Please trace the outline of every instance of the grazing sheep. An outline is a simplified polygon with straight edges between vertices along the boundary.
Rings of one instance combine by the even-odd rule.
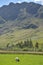
[[[15,59],[18,63],[20,61],[18,57],[15,58]]]

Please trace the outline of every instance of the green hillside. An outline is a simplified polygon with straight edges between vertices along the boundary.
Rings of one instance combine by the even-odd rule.
[[[0,9],[0,47],[6,47],[7,44],[14,44],[14,45],[18,43],[19,42],[23,41],[23,42],[28,39],[29,41],[31,39],[34,45],[36,42],[40,42],[38,43],[41,44],[43,43],[43,6],[32,2],[31,3],[27,3],[26,2],[19,4],[20,3],[13,4],[15,3],[11,3],[8,5],[2,6]],[[7,12],[7,10],[8,10],[8,11]]]
[[[0,46],[5,46],[9,43],[12,44],[16,44],[18,42],[23,41],[27,39],[30,39],[31,38],[34,44],[37,40],[39,43],[43,43],[43,19],[40,19],[36,18],[38,19],[34,18],[27,19],[29,18],[25,19],[22,21],[22,22],[18,20],[14,20],[17,22],[13,22],[9,21],[3,24],[4,27],[3,28],[2,27],[3,32],[0,36]],[[35,26],[33,25],[33,27],[32,27],[29,25],[32,24],[36,24],[35,25],[39,27],[34,29],[35,28],[33,28]],[[31,27],[27,28],[26,28],[28,26],[29,26]],[[25,28],[23,27],[25,26]],[[17,25],[17,26],[16,27],[16,25]],[[3,29],[4,28],[4,31]]]

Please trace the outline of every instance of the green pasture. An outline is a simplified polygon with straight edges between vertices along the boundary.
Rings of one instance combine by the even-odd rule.
[[[35,55],[23,54],[0,54],[0,65],[43,65],[43,56],[41,55]],[[17,57],[19,57],[20,61],[18,62],[14,59]]]

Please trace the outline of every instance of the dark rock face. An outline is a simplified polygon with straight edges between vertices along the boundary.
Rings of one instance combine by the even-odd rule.
[[[24,2],[19,4],[20,3],[16,3],[16,4],[11,2],[9,5],[5,5],[1,7],[0,8],[0,35],[5,34],[10,32],[10,33],[14,31],[13,29],[17,28],[18,29],[23,29],[21,28],[26,29],[30,29],[30,28],[34,29],[39,28],[42,24],[43,26],[43,6],[42,5],[31,2],[29,3]],[[42,20],[39,20],[40,19]],[[36,24],[37,23],[39,24]]]
[[[35,16],[37,13],[39,17],[40,14],[42,18],[43,18],[43,13],[42,11],[42,16],[40,13],[38,14],[38,9],[39,11],[40,7],[43,7],[43,6],[42,6],[38,4],[32,3],[34,2],[28,3],[24,2],[20,4],[19,3],[13,4],[15,3],[11,3],[8,5],[4,5],[4,6],[0,8],[0,16],[4,18],[6,20],[15,20],[18,16],[20,13],[21,15],[20,10],[24,10],[24,12],[28,13],[28,15],[30,15]],[[41,10],[43,11],[43,9]],[[21,12],[23,13],[23,11]],[[24,9],[25,7],[25,10]]]
[[[38,28],[38,26],[34,24],[31,24],[22,28],[26,29],[30,29],[30,28],[34,29]]]

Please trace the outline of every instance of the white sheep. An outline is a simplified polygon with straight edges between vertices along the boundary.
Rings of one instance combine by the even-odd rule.
[[[18,57],[15,58],[15,59],[18,63],[20,61]]]

